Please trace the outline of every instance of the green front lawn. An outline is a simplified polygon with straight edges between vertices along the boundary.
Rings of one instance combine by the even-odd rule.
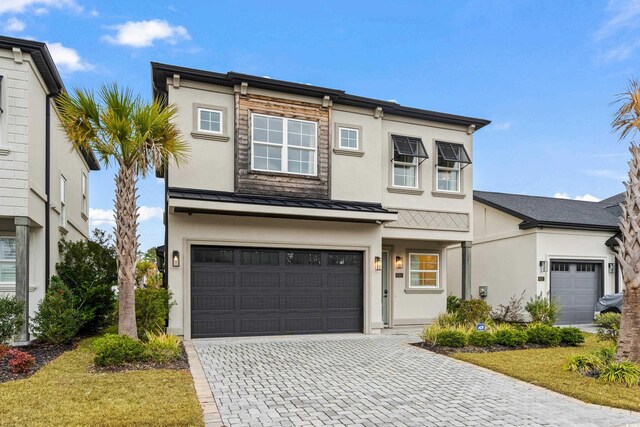
[[[640,387],[629,388],[621,384],[605,383],[593,378],[586,377],[576,372],[565,371],[563,367],[570,355],[584,353],[603,347],[604,343],[598,341],[595,335],[586,334],[586,341],[584,345],[577,347],[558,347],[542,349],[520,350],[486,353],[455,353],[450,356],[457,359],[472,363],[566,395],[571,396],[589,403],[632,410],[640,412]]]
[[[57,425],[98,426],[148,425],[161,426],[203,426],[203,418],[190,373],[186,371],[166,370],[152,370],[111,373],[93,373],[89,371],[94,353],[91,349],[91,339],[82,341],[76,350],[67,352],[27,379],[0,384],[0,425],[47,426]]]

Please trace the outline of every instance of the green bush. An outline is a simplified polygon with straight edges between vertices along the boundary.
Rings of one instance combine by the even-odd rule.
[[[611,363],[601,368],[599,372],[599,379],[608,382],[620,382],[629,387],[637,385],[640,379],[640,368],[635,364],[631,362],[611,362]]]
[[[585,342],[585,336],[583,332],[579,329],[574,327],[564,327],[560,329],[560,339],[561,343],[566,344],[572,346],[577,346]]]
[[[145,360],[146,356],[145,347],[142,342],[123,335],[107,334],[93,342],[93,347],[96,352],[94,359],[94,363],[98,366],[120,366],[126,363],[132,363]]]
[[[570,357],[564,367],[566,370],[574,372],[587,373],[598,372],[605,364],[596,354],[592,353],[588,354],[577,354]]]
[[[528,326],[526,331],[527,333],[529,343],[550,346],[556,346],[560,343],[561,339],[560,329],[541,323],[533,323]]]
[[[528,303],[526,304],[525,309],[531,317],[533,323],[543,323],[549,325],[554,325],[558,318],[560,313],[559,306],[555,300],[545,298],[541,294],[530,299]]]
[[[33,319],[32,328],[35,336],[41,340],[57,344],[69,342],[76,336],[80,329],[82,324],[81,314],[76,309],[77,305],[75,297],[66,285],[58,277],[52,277],[49,289],[40,303],[37,312]]]
[[[457,315],[453,313],[440,313],[435,320],[434,323],[442,327],[454,327],[459,325],[460,323]]]
[[[618,340],[620,325],[621,318],[621,314],[617,313],[610,312],[608,313],[601,313],[596,316],[594,320],[594,325],[598,326],[597,333],[599,339],[608,341],[617,342]]]
[[[110,323],[114,309],[115,299],[114,289],[117,285],[117,270],[115,249],[108,235],[104,232],[96,229],[91,240],[69,242],[64,240],[59,242],[60,262],[56,264],[56,270],[59,277],[75,296],[77,309],[81,315],[83,324],[81,330],[85,332],[93,332]]]
[[[616,346],[614,345],[601,348],[592,352],[593,355],[597,357],[605,364],[609,364],[615,360],[616,352]]]
[[[446,312],[451,314],[456,313],[460,305],[461,299],[458,297],[454,295],[449,295],[447,298]]]
[[[528,337],[527,333],[523,330],[509,326],[499,326],[496,330],[494,334],[495,338],[495,343],[498,344],[511,347],[519,347],[523,346],[527,343]]]
[[[454,329],[449,329],[438,332],[435,338],[435,343],[440,346],[451,347],[457,347],[455,348],[464,347],[467,343],[467,335],[462,331]]]
[[[485,331],[486,332],[473,331],[468,334],[468,345],[478,347],[489,347],[495,343],[495,337],[493,333]]]
[[[169,291],[163,288],[137,288],[135,294],[136,320],[139,334],[143,336],[148,332],[156,333],[154,332],[164,331],[170,308],[174,304],[171,300],[171,295]]]
[[[479,322],[484,322],[490,319],[491,307],[484,300],[476,299],[464,300],[460,301],[459,306],[456,312],[456,315],[460,323],[467,324],[472,324],[474,325]]]
[[[23,312],[25,303],[17,301],[16,296],[10,296],[0,296],[0,344],[7,343],[11,341],[18,333],[24,324]]]
[[[174,335],[161,333],[159,334],[154,334],[147,332],[145,336],[146,340],[145,344],[144,344],[147,356],[151,360],[158,363],[166,363],[177,359],[181,353],[180,339]]]

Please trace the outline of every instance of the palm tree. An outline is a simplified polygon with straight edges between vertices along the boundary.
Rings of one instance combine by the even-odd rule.
[[[640,148],[633,140],[630,145],[631,159],[628,180],[625,184],[626,190],[625,199],[622,205],[622,215],[620,219],[620,227],[623,239],[618,239],[618,252],[616,256],[621,267],[625,285],[623,301],[623,311],[620,328],[616,359],[640,362]],[[630,80],[626,91],[620,95],[618,102],[621,104],[612,123],[613,130],[619,132],[621,140],[628,136],[635,135],[640,129],[640,87],[637,80]]]
[[[62,128],[76,149],[94,152],[106,168],[112,165],[117,166],[115,203],[116,239],[116,251],[118,263],[119,307],[119,334],[137,338],[135,307],[136,256],[138,248],[137,221],[137,181],[139,177],[143,178],[155,168],[163,167],[168,161],[173,160],[179,165],[186,159],[188,148],[173,120],[177,113],[175,105],[167,105],[160,98],[149,103],[134,95],[130,89],[120,89],[117,84],[103,85],[98,92],[98,100],[91,91],[75,89],[73,94],[63,93],[56,98]]]

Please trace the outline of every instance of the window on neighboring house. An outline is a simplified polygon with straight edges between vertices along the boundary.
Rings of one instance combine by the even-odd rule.
[[[316,175],[317,128],[314,122],[255,114],[252,114],[252,169],[259,171],[269,171],[305,175]]]
[[[67,224],[66,201],[66,178],[61,175],[60,178],[60,227],[66,228]]]
[[[11,237],[0,237],[0,284],[15,284],[16,280],[16,247],[15,238]]]
[[[419,167],[420,163],[428,158],[423,142],[420,138],[411,137],[396,135],[392,135],[394,147],[393,164],[393,171],[392,186],[398,187],[418,188]]]
[[[413,253],[409,255],[409,287],[421,289],[428,288],[437,288],[440,286],[439,281],[439,254],[423,254]]]
[[[217,110],[208,109],[202,108],[198,108],[198,131],[205,132],[220,134],[222,133],[222,112]]]
[[[339,127],[339,148],[343,149],[356,150],[358,149],[358,141],[359,133],[358,129],[347,128]]]
[[[87,175],[83,172],[81,176],[81,192],[82,190],[81,212],[86,216],[88,213],[88,182]]]
[[[471,163],[470,159],[463,145],[443,142],[436,142],[438,152],[437,173],[437,190],[448,192],[460,192],[461,188],[460,184],[461,178],[461,169]]]

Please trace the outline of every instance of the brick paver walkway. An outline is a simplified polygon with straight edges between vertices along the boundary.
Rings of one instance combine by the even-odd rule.
[[[589,405],[455,360],[407,345],[416,338],[405,335],[388,335],[370,336],[350,334],[345,335],[194,341],[198,353],[225,425],[232,426],[321,426],[325,425],[382,426],[616,426],[640,424],[640,416],[634,413]]]

